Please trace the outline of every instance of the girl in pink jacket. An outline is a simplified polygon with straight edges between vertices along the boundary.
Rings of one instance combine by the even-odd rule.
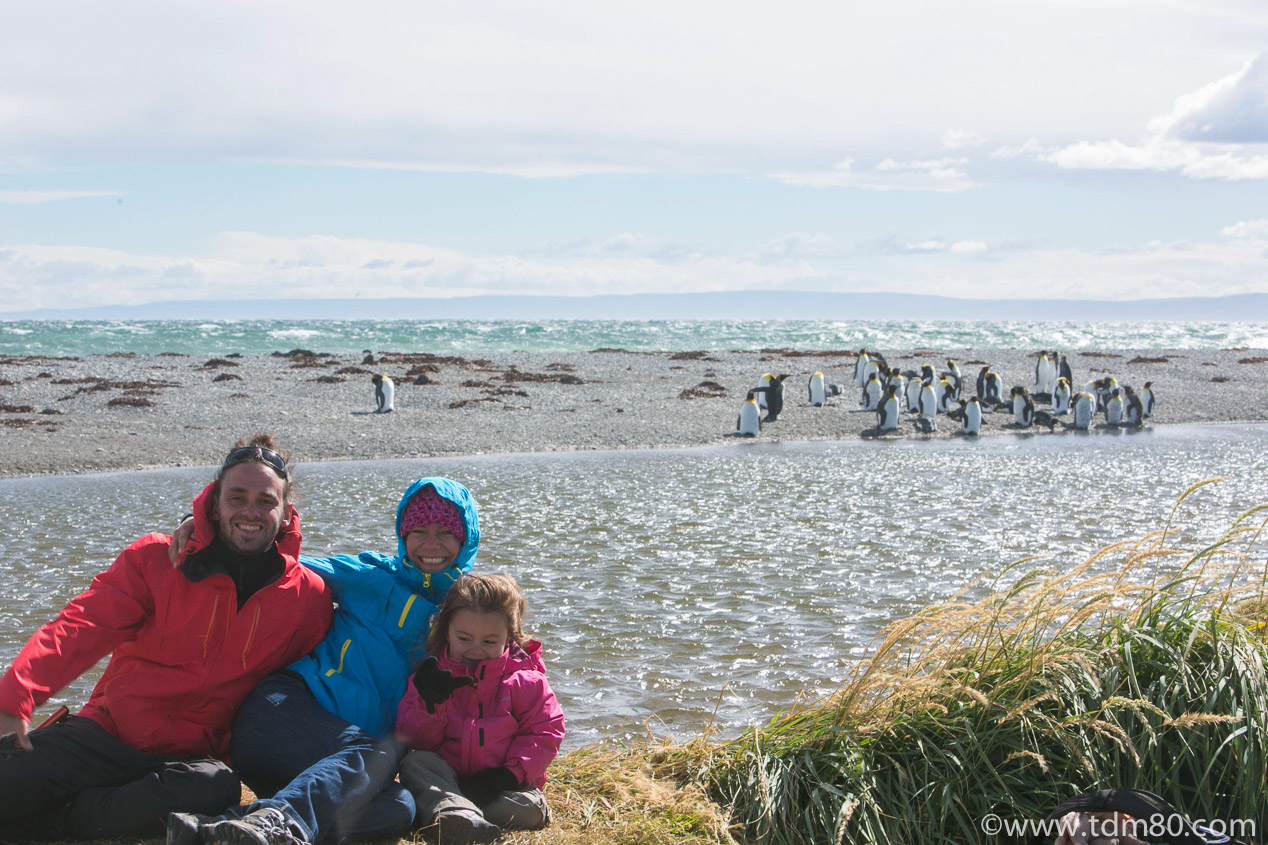
[[[413,749],[400,764],[400,782],[412,793],[417,805],[416,824],[434,826],[443,845],[491,842],[505,829],[537,829],[546,826],[549,816],[543,792],[546,768],[558,753],[564,733],[564,716],[545,676],[540,643],[526,638],[521,629],[526,600],[510,576],[463,575],[449,592],[427,639],[429,657],[422,663],[398,708],[397,738]]]

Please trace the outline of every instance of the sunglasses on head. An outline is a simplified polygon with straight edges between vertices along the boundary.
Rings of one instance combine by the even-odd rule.
[[[232,466],[249,461],[260,462],[270,467],[284,480],[288,479],[288,469],[285,460],[276,451],[258,446],[247,446],[234,449],[226,457],[221,468],[222,472]]]

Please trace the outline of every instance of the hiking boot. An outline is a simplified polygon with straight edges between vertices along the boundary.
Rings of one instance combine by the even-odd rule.
[[[171,812],[168,816],[166,827],[166,845],[204,845],[205,841],[202,836],[202,827],[216,821],[222,817],[188,813]]]
[[[298,827],[289,821],[281,810],[274,807],[264,807],[248,814],[241,819],[223,819],[201,827],[202,845],[308,845],[307,840]]]
[[[503,831],[498,826],[488,822],[479,812],[460,808],[440,811],[435,818],[438,845],[475,845],[479,843],[493,843]]]

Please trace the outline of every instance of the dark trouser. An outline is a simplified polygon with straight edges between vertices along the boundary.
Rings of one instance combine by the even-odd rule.
[[[151,838],[164,836],[167,814],[174,811],[214,814],[239,801],[240,781],[224,763],[210,758],[180,759],[138,751],[118,741],[91,719],[73,716],[58,724],[30,732],[33,752],[20,749],[11,735],[0,742],[0,839],[11,842],[48,839]]]
[[[443,812],[459,810],[481,814],[486,821],[508,830],[536,830],[547,826],[550,817],[544,794],[536,788],[526,787],[504,791],[492,802],[480,808],[462,793],[455,772],[447,762],[434,752],[414,750],[407,753],[400,764],[400,780],[415,798],[419,827],[434,824]]]
[[[347,840],[398,837],[410,829],[414,814],[414,802],[408,791],[394,781],[400,751],[394,741],[379,741],[322,707],[312,695],[305,681],[294,673],[282,672],[261,680],[243,704],[234,722],[230,755],[236,771],[261,800],[250,806],[228,811],[234,819],[261,807],[274,806],[305,829],[310,842],[323,843]]]

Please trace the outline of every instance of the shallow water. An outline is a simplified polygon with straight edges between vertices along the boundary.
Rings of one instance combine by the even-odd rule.
[[[1229,480],[1201,489],[1183,504],[1178,522],[1186,533],[1215,537],[1244,509],[1268,501],[1268,426],[1171,426],[1134,432],[971,439],[738,444],[700,449],[481,456],[468,458],[305,464],[299,472],[306,552],[393,551],[392,520],[397,497],[416,476],[447,475],[464,481],[478,497],[484,536],[478,568],[513,573],[528,594],[530,631],[544,642],[551,679],[569,717],[567,746],[644,734],[690,738],[711,722],[729,736],[792,705],[800,696],[830,693],[882,626],[1026,556],[1046,558],[1027,566],[1070,566],[1104,545],[1161,527],[1185,487],[1216,475]],[[150,530],[168,530],[210,474],[207,468],[0,481],[0,546],[10,553],[0,581],[0,655],[6,664],[36,626],[51,617],[131,540]],[[86,699],[94,673],[60,696],[74,707]]]

